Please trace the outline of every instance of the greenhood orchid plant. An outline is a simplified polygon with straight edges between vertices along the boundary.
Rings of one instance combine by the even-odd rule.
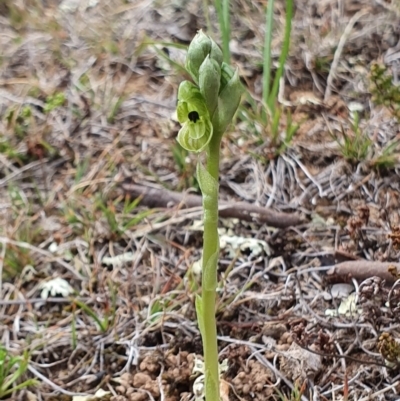
[[[205,168],[199,160],[197,167],[197,177],[203,197],[204,221],[203,251],[202,262],[202,294],[196,298],[196,309],[198,322],[203,342],[205,378],[205,393],[206,401],[219,401],[219,378],[217,336],[215,314],[216,293],[217,285],[217,267],[219,251],[218,222],[218,188],[220,145],[222,136],[231,122],[238,108],[243,90],[238,73],[223,61],[222,51],[214,41],[200,30],[193,39],[189,47],[186,60],[186,68],[195,83],[184,81],[180,84],[178,95],[177,115],[179,121],[182,125],[177,138],[180,145],[187,150],[198,153],[205,151],[207,155],[207,160]]]

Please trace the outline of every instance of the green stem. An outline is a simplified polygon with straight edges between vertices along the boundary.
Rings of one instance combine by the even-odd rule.
[[[210,19],[210,14],[208,8],[208,0],[203,0],[203,13],[206,20],[207,32],[210,34],[208,35],[214,36],[214,35],[211,22]]]
[[[273,18],[274,0],[268,2],[266,13],[266,17],[265,32],[264,43],[263,66],[263,87],[262,98],[265,105],[268,105],[269,96],[270,96],[271,75],[272,57],[271,50],[272,38]],[[266,119],[266,112],[264,116]],[[272,110],[269,111],[272,112]]]
[[[225,61],[228,65],[230,61],[230,51],[229,47],[230,37],[230,0],[215,0],[215,5],[218,17],[221,33],[222,31],[222,44],[224,63]]]
[[[216,320],[215,314],[216,306],[217,262],[218,258],[213,257],[219,250],[218,221],[218,188],[207,201],[203,201],[204,213],[203,259],[202,287],[203,323],[204,330],[203,337],[204,360],[205,366],[205,391],[206,401],[219,401],[219,378],[218,355]],[[220,146],[221,136],[216,134],[210,142],[208,151],[207,170],[216,182],[218,187]]]
[[[279,60],[279,66],[274,79],[273,86],[271,91],[268,95],[269,97],[267,103],[269,108],[271,112],[275,109],[275,104],[277,95],[279,87],[281,77],[283,76],[285,63],[289,52],[290,42],[291,29],[293,14],[293,0],[286,0],[286,5],[285,34],[284,35],[283,44]]]
[[[223,36],[223,50],[224,60],[228,65],[230,62],[230,48],[229,48],[231,28],[230,27],[230,0],[223,0],[222,7],[224,25]]]

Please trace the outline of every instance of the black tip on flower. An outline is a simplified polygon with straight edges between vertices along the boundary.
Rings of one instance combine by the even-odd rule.
[[[193,111],[189,112],[188,116],[189,120],[193,122],[198,122],[196,121],[200,119],[199,115],[197,111]]]

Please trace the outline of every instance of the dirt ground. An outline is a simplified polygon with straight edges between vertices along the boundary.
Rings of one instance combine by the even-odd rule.
[[[195,317],[194,300],[200,284],[197,263],[201,255],[202,234],[198,184],[194,176],[197,157],[182,150],[175,141],[179,126],[174,115],[177,87],[185,77],[179,67],[184,63],[185,49],[198,29],[209,31],[219,43],[217,16],[211,2],[179,0],[86,1],[5,0],[0,3],[0,340],[12,355],[29,354],[28,370],[21,379],[37,378],[37,385],[13,393],[13,400],[78,400],[77,396],[97,393],[100,400],[165,401],[194,400],[195,367],[202,358],[201,340]],[[384,65],[396,88],[400,72],[400,7],[397,0],[297,0],[290,51],[278,100],[284,109],[279,128],[285,133],[289,114],[300,127],[293,140],[286,144],[284,134],[274,144],[268,128],[256,118],[260,108],[265,1],[231,0],[232,59],[251,95],[245,96],[236,123],[222,140],[220,196],[231,208],[221,214],[220,288],[217,309],[220,361],[227,364],[221,380],[222,401],[235,400],[400,400],[400,290],[396,281],[400,273],[400,166],[398,102],[379,105],[372,94],[371,66]],[[273,44],[274,70],[277,66],[283,36],[285,3],[276,1]]]

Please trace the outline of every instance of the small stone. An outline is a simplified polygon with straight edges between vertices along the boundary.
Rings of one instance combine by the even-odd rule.
[[[129,395],[129,401],[143,401],[147,398],[146,394],[138,392],[136,392]]]
[[[243,385],[242,393],[245,395],[246,395],[250,393],[250,389],[251,389],[249,384],[247,383]]]
[[[126,398],[125,397],[121,395],[119,395],[111,397],[110,401],[126,401]]]
[[[123,373],[120,378],[121,380],[121,382],[127,383],[131,383],[132,377],[133,376],[129,373]]]
[[[147,384],[147,383],[152,381],[151,377],[145,373],[139,372],[134,375],[133,382],[134,387],[139,388]]]
[[[123,395],[126,393],[126,389],[123,385],[119,385],[115,387],[115,390],[119,393]]]

